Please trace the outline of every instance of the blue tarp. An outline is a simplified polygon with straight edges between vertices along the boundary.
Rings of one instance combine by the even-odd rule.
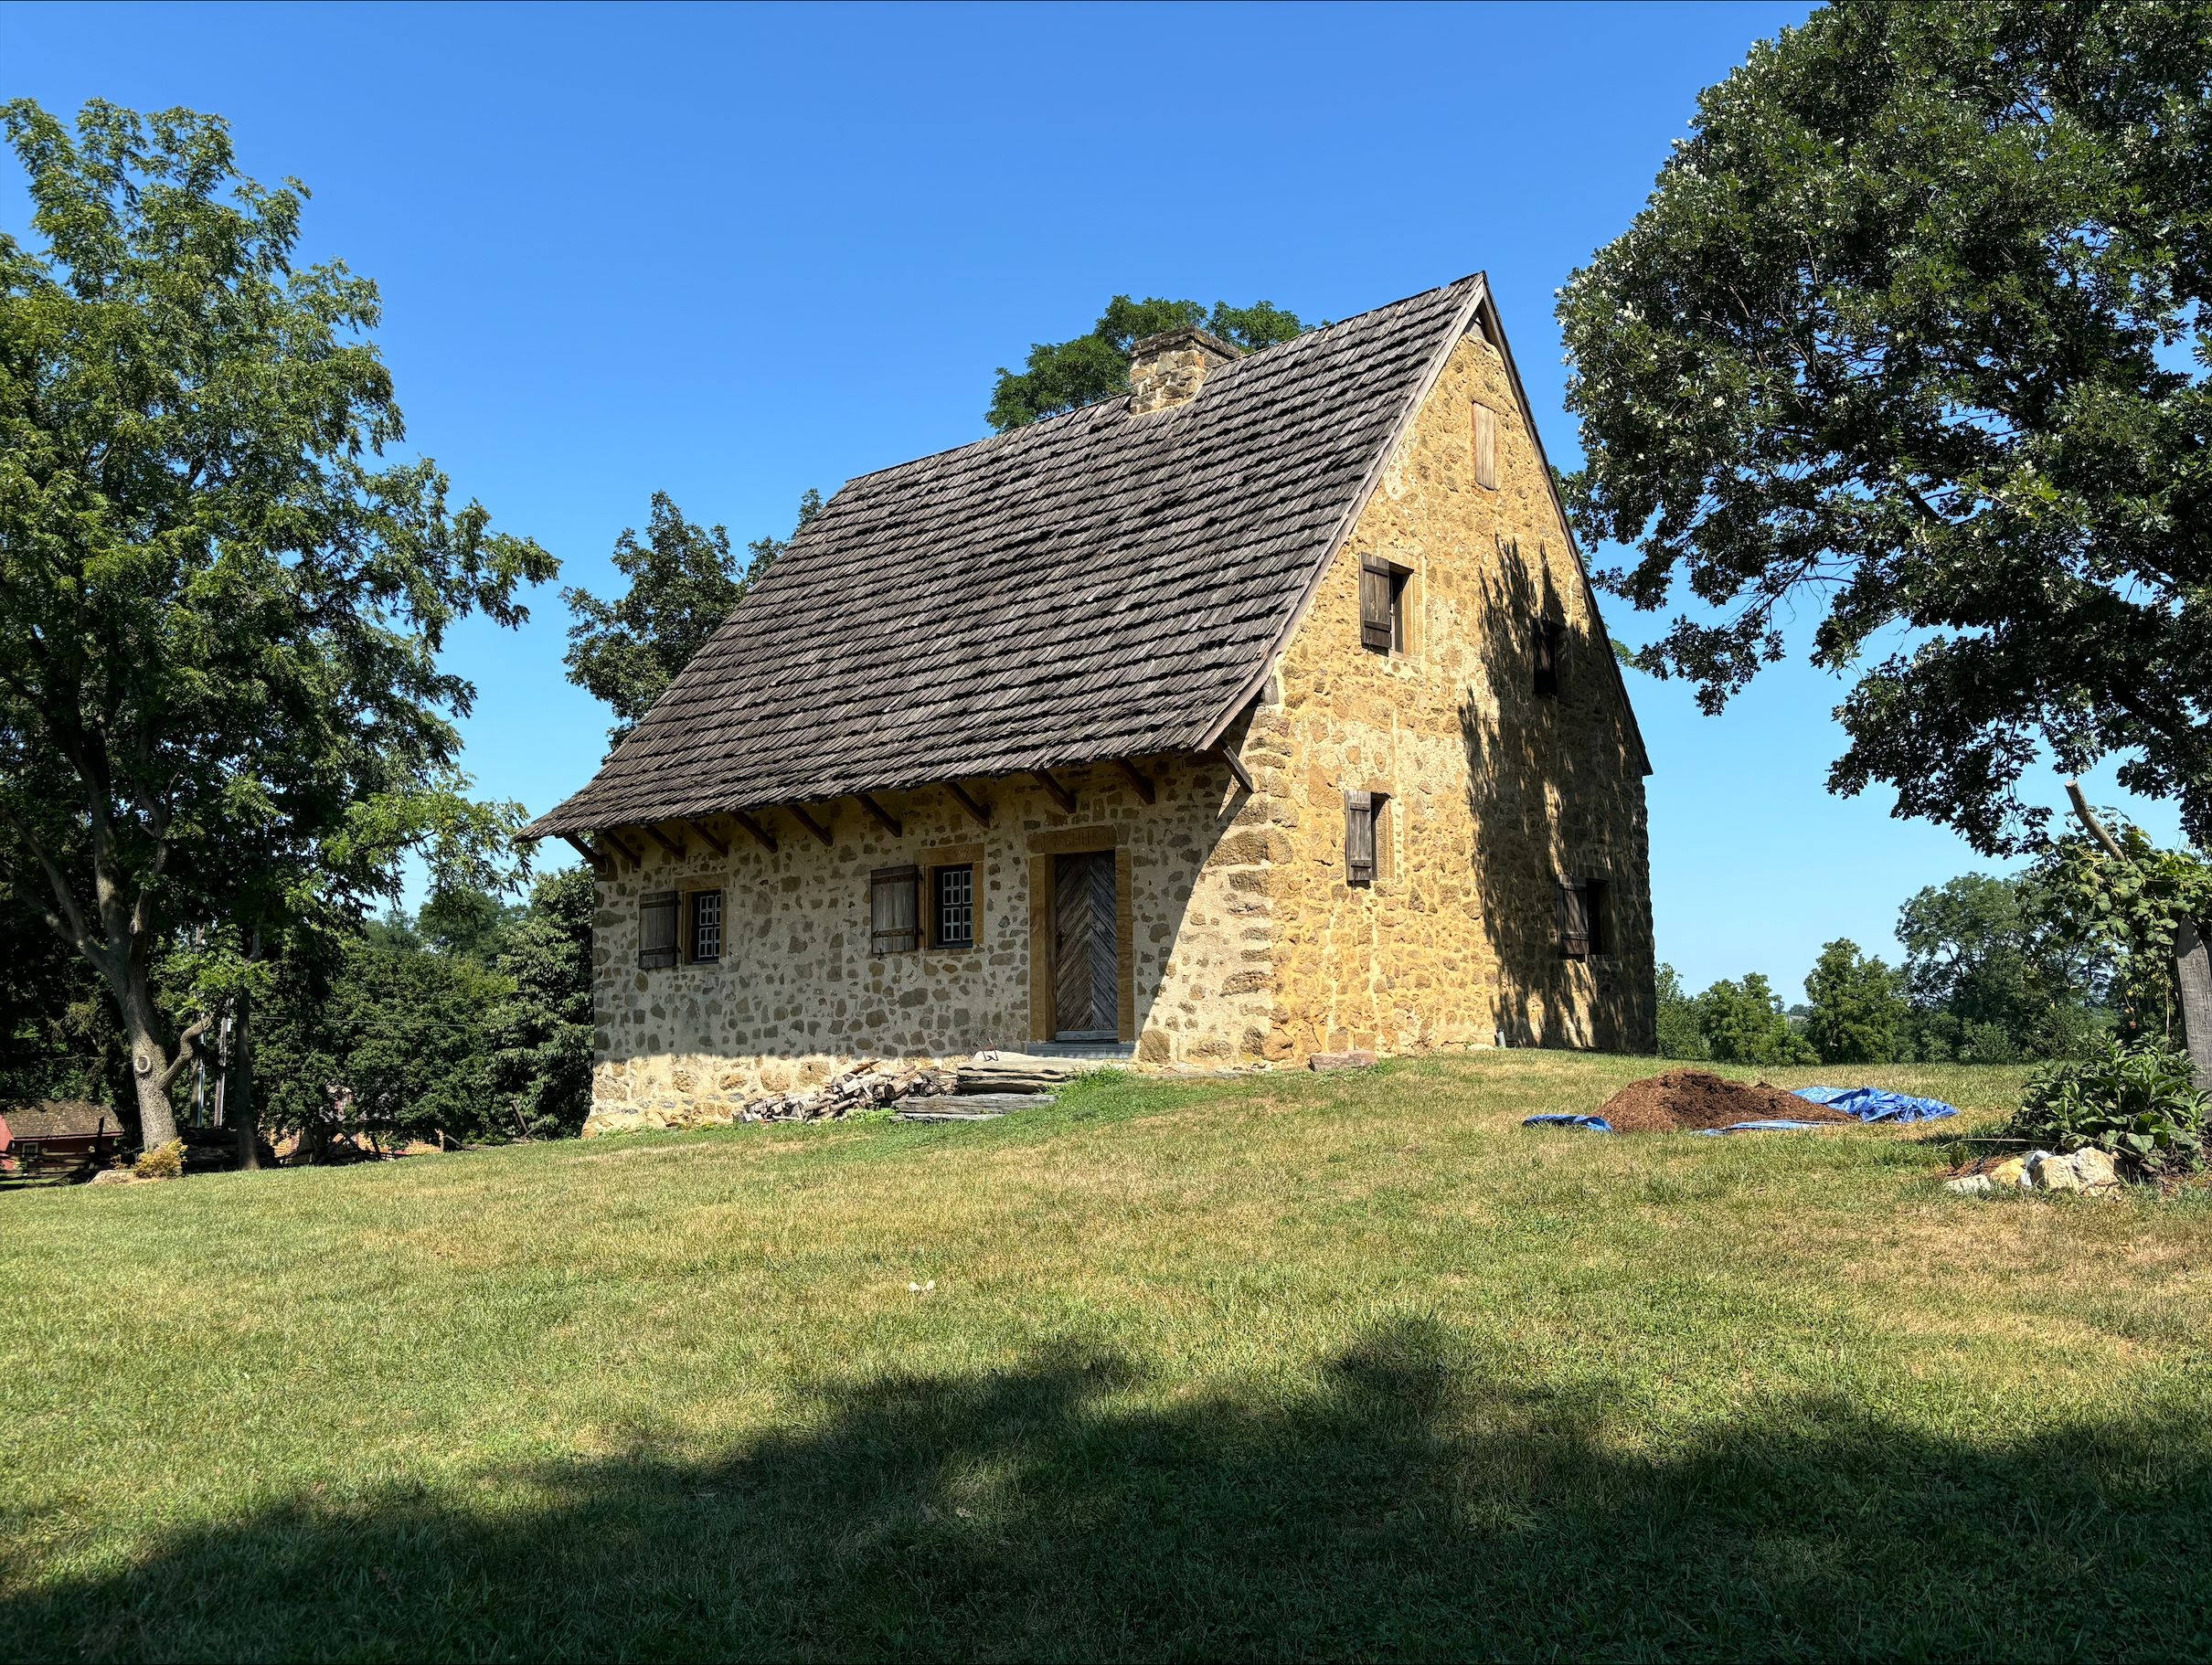
[[[1795,1090],[1795,1096],[1866,1121],[1915,1122],[1957,1116],[1958,1110],[1950,1104],[1872,1087],[1835,1087],[1817,1086]],[[1612,1126],[1601,1116],[1551,1113],[1525,1118],[1524,1126],[1562,1126],[1606,1133],[1614,1132]],[[1743,1131],[1812,1129],[1828,1124],[1784,1119],[1759,1119],[1717,1128],[1691,1130],[1707,1137]]]
[[[1816,1086],[1796,1090],[1795,1096],[1851,1115],[1863,1121],[1892,1120],[1907,1123],[1953,1117],[1960,1112],[1948,1103],[1871,1087],[1836,1087]]]

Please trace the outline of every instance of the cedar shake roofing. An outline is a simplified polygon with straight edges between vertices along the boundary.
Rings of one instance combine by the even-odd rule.
[[[1121,398],[850,481],[798,535],[585,789],[525,830],[532,838],[1040,769],[1203,749],[1246,705],[1369,493],[1398,433],[1469,323],[1485,288],[1479,274],[1214,367],[1187,403],[1134,417]]]

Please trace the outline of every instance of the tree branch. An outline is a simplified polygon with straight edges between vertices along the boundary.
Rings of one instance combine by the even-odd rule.
[[[197,1040],[209,1026],[212,1018],[204,1013],[183,1031],[179,1037],[176,1057],[158,1074],[156,1084],[161,1093],[165,1096],[175,1080],[197,1055]]]
[[[2089,805],[2086,796],[2078,779],[2069,779],[2065,786],[2075,813],[2093,838],[2113,860],[2124,862],[2128,859],[2122,850]]]

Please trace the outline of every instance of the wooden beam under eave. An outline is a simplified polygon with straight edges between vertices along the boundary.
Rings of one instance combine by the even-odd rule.
[[[598,835],[601,840],[613,848],[634,868],[643,869],[643,849],[631,845],[617,831],[603,828],[599,830]]]
[[[834,840],[829,830],[814,820],[802,805],[792,803],[784,806],[796,821],[825,847],[833,847]],[[834,811],[825,811],[825,814],[834,822]]]
[[[856,795],[862,807],[879,825],[895,838],[903,836],[903,825],[901,821],[883,808],[872,795],[863,792]]]
[[[1031,771],[1034,777],[1064,812],[1074,813],[1077,808],[1077,799],[1073,792],[1056,779],[1048,770],[1040,769]]]
[[[645,830],[654,841],[658,843],[673,859],[682,860],[687,853],[687,845],[680,839],[672,839],[661,830],[659,823],[645,823]]]
[[[718,856],[726,858],[729,855],[729,845],[697,819],[686,820],[686,826]]]
[[[1251,775],[1228,742],[1225,740],[1216,746],[1216,751],[1225,763],[1241,788],[1249,794],[1256,792],[1256,786]]]
[[[727,812],[736,823],[749,833],[765,849],[771,853],[776,853],[780,847],[777,839],[753,816],[742,811],[731,810]]]
[[[1128,760],[1116,758],[1115,762],[1143,801],[1149,805],[1156,802],[1156,784]]]
[[[556,835],[577,852],[596,873],[606,873],[611,870],[614,864],[611,859],[575,834],[562,832]]]
[[[947,781],[946,788],[968,814],[981,826],[988,828],[991,823],[992,808],[987,801],[980,801],[965,790],[958,781]]]

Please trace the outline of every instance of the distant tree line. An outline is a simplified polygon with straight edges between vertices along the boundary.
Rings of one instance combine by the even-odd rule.
[[[2015,876],[1969,875],[1919,891],[1901,907],[1897,931],[1905,958],[1895,967],[1845,938],[1828,942],[1805,978],[1805,1002],[1788,1008],[1762,973],[1719,981],[1692,995],[1670,965],[1659,968],[1658,1047],[1666,1057],[1752,1064],[2011,1063],[2084,1055],[2104,1034],[2162,1034],[2172,1021],[2167,968],[2163,958],[2133,956],[2100,936],[2062,883],[2056,855]]]

